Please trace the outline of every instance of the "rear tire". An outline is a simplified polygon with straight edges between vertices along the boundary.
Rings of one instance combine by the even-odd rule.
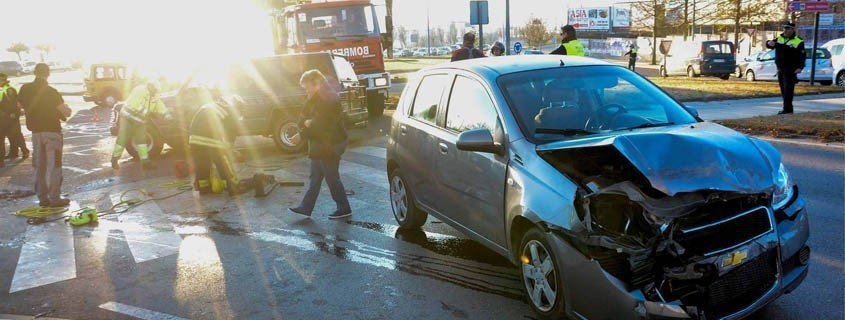
[[[742,78],[743,76],[742,72],[740,67],[736,67],[735,72],[736,79],[737,78]]]
[[[840,86],[845,87],[845,71],[841,71],[836,77],[836,85]]]
[[[695,72],[693,67],[691,66],[690,65],[687,69],[687,76],[690,78],[698,77],[698,76]]]
[[[555,247],[551,245],[545,233],[541,232],[536,228],[531,228],[522,237],[519,254],[519,261],[523,284],[528,303],[541,319],[564,319],[566,315],[564,287],[561,270],[557,262],[558,254]]]
[[[729,80],[730,78],[730,74],[722,74],[724,75],[720,75],[719,78],[723,80]]]
[[[750,70],[747,70],[745,75],[745,79],[748,81],[752,82],[756,80],[756,78],[754,72]]]
[[[414,195],[398,167],[392,171],[389,176],[390,188],[390,197],[391,205],[394,217],[401,228],[416,230],[426,223],[428,214],[416,207]]]
[[[385,96],[380,92],[375,91],[371,91],[367,93],[367,104],[368,114],[370,118],[379,117],[383,115],[385,107]]]
[[[299,127],[299,119],[295,117],[283,115],[275,121],[273,135],[273,139],[276,145],[282,152],[291,154],[294,153],[299,153],[303,151],[307,144],[305,140],[300,137],[298,143],[295,142],[293,137],[301,133],[301,129]]]
[[[164,146],[164,141],[162,136],[158,129],[152,126],[148,125],[146,129],[147,133],[147,138],[148,156],[150,159],[159,157],[160,156]],[[127,152],[135,159],[140,159],[136,149],[135,148],[132,140],[130,139],[125,147]]]

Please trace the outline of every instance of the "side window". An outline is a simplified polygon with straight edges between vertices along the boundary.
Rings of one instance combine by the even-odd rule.
[[[449,105],[446,117],[446,127],[459,132],[476,129],[485,128],[491,130],[491,132],[495,130],[498,116],[491,99],[487,92],[479,82],[462,76],[458,76],[452,89],[449,101]]]
[[[845,45],[837,45],[833,46],[831,51],[832,55],[838,55],[842,54],[843,50],[844,47],[845,49]]]
[[[432,124],[436,124],[437,109],[440,101],[443,88],[448,84],[449,76],[444,74],[425,76],[421,81],[416,93],[411,112],[411,117]]]
[[[763,61],[774,60],[775,56],[775,52],[774,50],[770,50],[763,55],[761,59]]]

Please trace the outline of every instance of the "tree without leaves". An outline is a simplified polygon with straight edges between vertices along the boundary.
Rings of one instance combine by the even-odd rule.
[[[22,61],[21,52],[25,52],[29,53],[30,49],[27,45],[21,42],[16,42],[6,49],[7,52],[15,53],[20,61],[21,59]]]
[[[407,31],[404,26],[400,26],[394,29],[395,36],[395,39],[398,39],[404,49],[407,47],[407,38],[408,34]]]
[[[546,23],[542,19],[536,18],[531,18],[520,28],[520,32],[529,47],[539,47],[548,43],[551,38],[551,34],[548,29]]]
[[[40,55],[40,58],[41,62],[45,62],[45,56],[49,56],[49,54],[54,48],[55,47],[51,44],[39,44],[35,46],[35,49],[39,51]]]
[[[745,23],[771,21],[781,18],[785,9],[783,5],[783,1],[777,0],[713,0],[715,5],[712,15],[713,19],[729,22],[734,25],[734,37],[733,41],[736,46],[739,42],[739,36],[743,31],[741,26]]]

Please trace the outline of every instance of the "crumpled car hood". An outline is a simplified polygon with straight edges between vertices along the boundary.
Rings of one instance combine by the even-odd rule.
[[[648,180],[652,187],[670,196],[680,193],[704,190],[713,190],[746,193],[757,193],[768,192],[774,188],[774,176],[780,163],[780,155],[776,149],[766,142],[746,136],[730,129],[714,123],[703,122],[694,124],[654,128],[579,139],[555,142],[538,146],[538,152],[612,145],[640,171]]]

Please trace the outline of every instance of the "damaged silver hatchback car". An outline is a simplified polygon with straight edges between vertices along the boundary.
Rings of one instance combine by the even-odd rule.
[[[808,273],[808,219],[804,203],[774,147],[767,143],[698,118],[695,111],[686,108],[644,78],[621,67],[588,58],[549,56],[515,56],[444,64],[422,70],[406,86],[393,117],[387,151],[387,166],[394,216],[402,228],[420,228],[430,213],[507,258],[520,267],[527,301],[542,318],[635,319],[647,318],[740,319],[796,288]]]

